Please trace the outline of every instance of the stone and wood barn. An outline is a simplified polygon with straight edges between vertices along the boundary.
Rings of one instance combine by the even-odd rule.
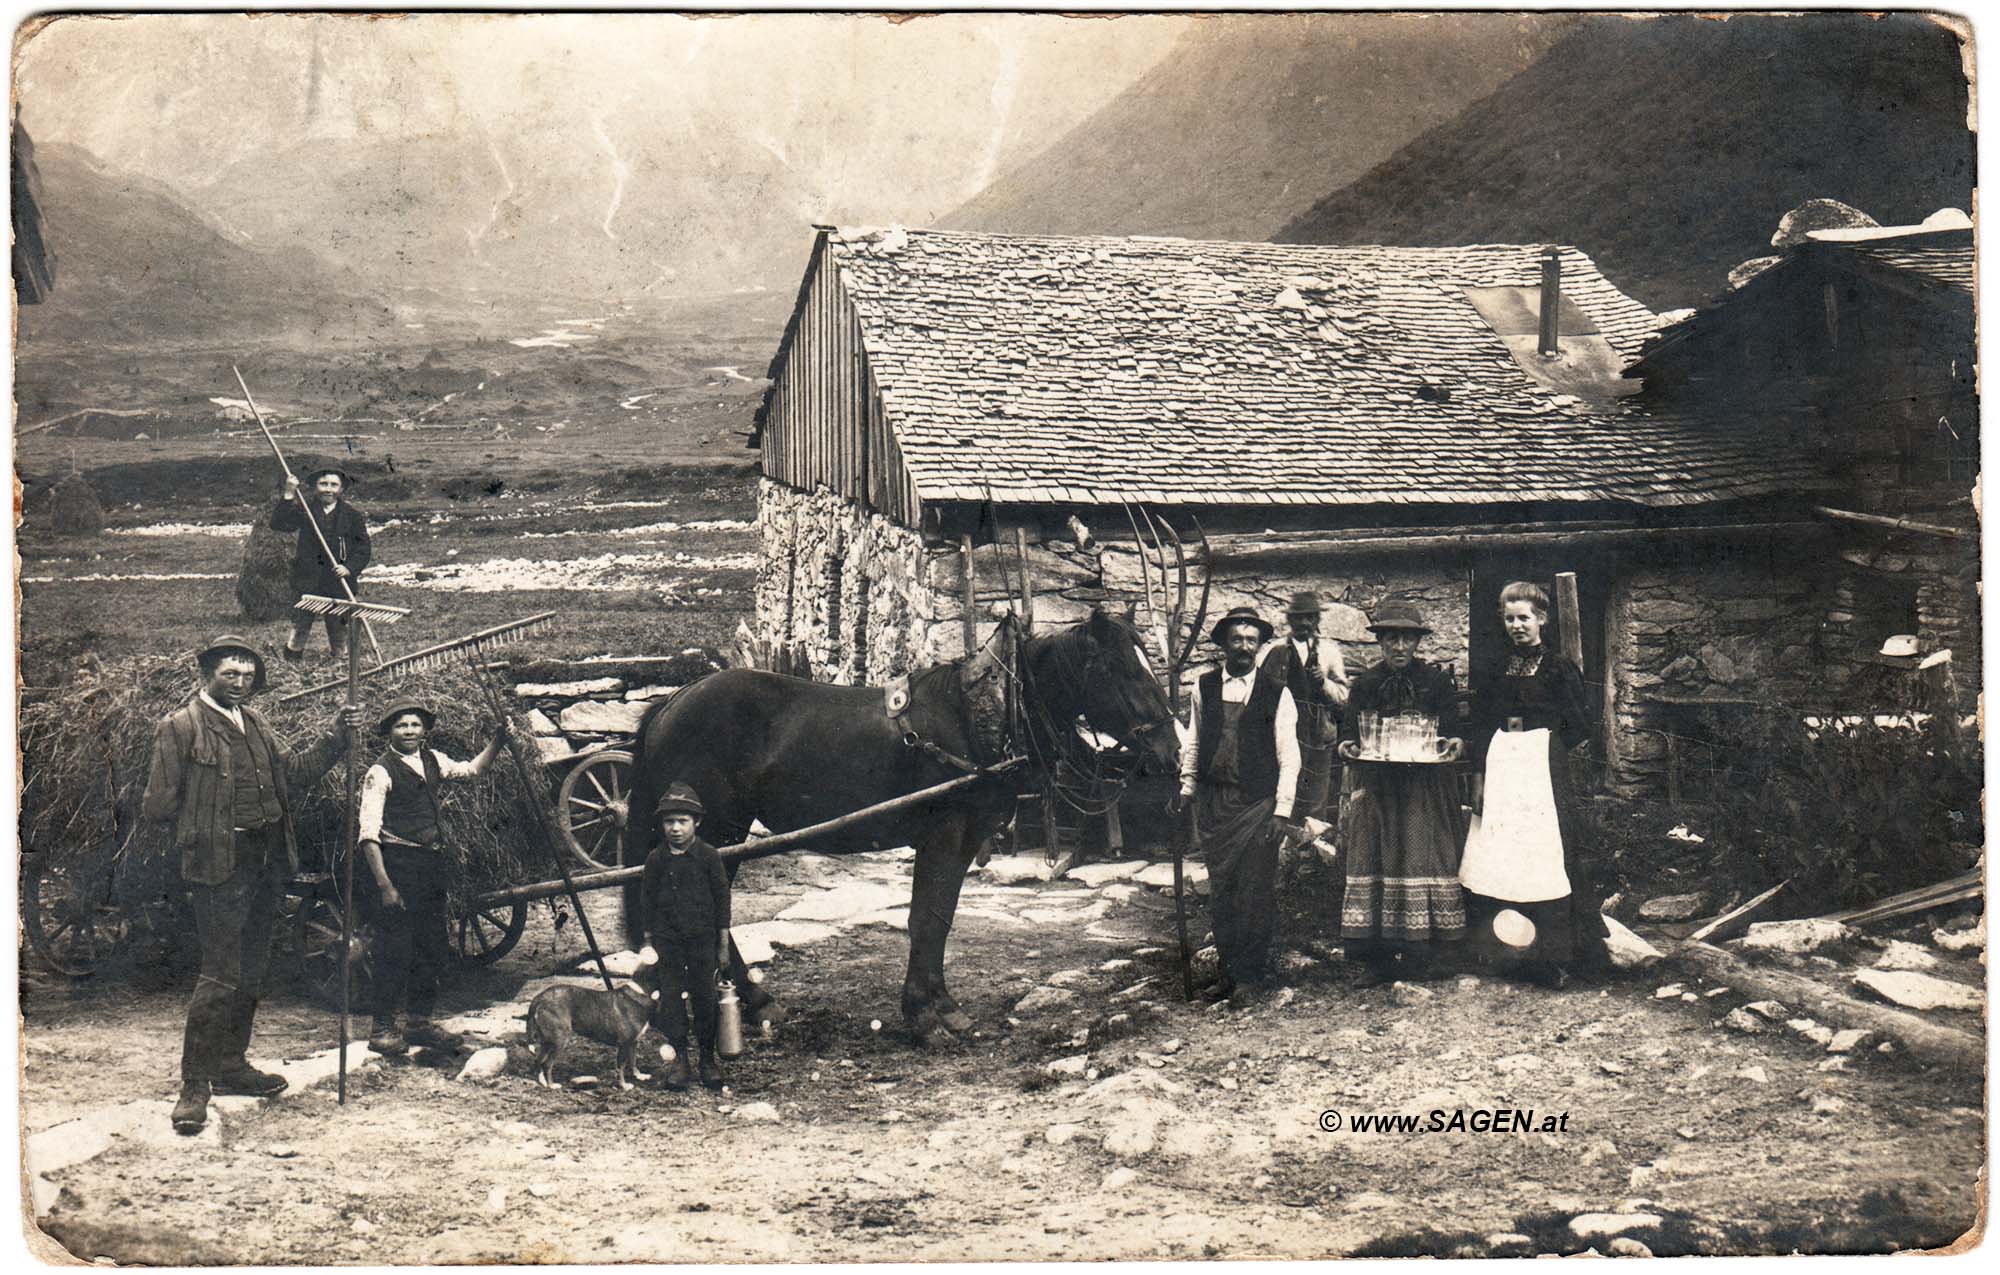
[[[1726,296],[1658,335],[1629,374],[1645,383],[1641,402],[1755,429],[1814,460],[1834,484],[1813,511],[1828,523],[1832,541],[1801,568],[1799,584],[1810,589],[1818,623],[1813,683],[1766,688],[1814,707],[1899,708],[1914,701],[1910,676],[1918,664],[1949,659],[1958,715],[1975,713],[1981,680],[1978,513],[1972,496],[1981,457],[1976,375],[1973,231],[1965,215],[1946,210],[1917,227],[1867,227],[1813,231]],[[1916,638],[1915,654],[1885,654],[1891,638]],[[1668,687],[1686,692],[1675,665],[1666,667]]]
[[[1809,567],[1832,559],[1831,522],[1813,509],[1838,498],[1842,480],[1757,418],[1648,392],[1624,374],[1663,326],[1575,249],[1513,244],[1441,248],[1336,247],[821,228],[752,439],[761,456],[756,635],[820,679],[870,683],[961,653],[1017,591],[1018,543],[1025,540],[1037,624],[1071,622],[1098,602],[1133,607],[1142,629],[1153,622],[1127,506],[1145,509],[1191,541],[1198,522],[1213,552],[1211,617],[1245,603],[1276,620],[1295,589],[1316,588],[1356,670],[1374,658],[1364,616],[1391,595],[1418,601],[1437,630],[1424,654],[1454,666],[1462,683],[1499,650],[1496,593],[1507,580],[1577,573],[1586,674],[1604,713],[1597,751],[1615,788],[1641,789],[1662,779],[1667,749],[1642,706],[1648,699],[1761,694],[1764,686],[1810,680],[1827,606]]]

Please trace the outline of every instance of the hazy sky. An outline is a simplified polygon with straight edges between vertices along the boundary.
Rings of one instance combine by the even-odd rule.
[[[1001,168],[1034,153],[1157,61],[1193,19],[1181,17],[1074,18],[955,14],[896,23],[877,17],[770,14],[715,18],[628,14],[341,16],[180,14],[58,19],[20,51],[17,86],[24,121],[38,141],[79,143],[109,164],[195,187],[227,165],[305,138],[361,138],[531,128],[645,107],[685,122],[688,107],[761,123],[756,141],[793,163],[826,164],[825,149],[936,147],[938,196],[970,196]]]

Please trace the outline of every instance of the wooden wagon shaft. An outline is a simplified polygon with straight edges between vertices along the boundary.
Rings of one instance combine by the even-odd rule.
[[[1020,762],[1015,759],[813,825],[721,848],[716,853],[724,862],[753,860],[789,851],[804,842],[950,794],[1013,769]],[[562,881],[547,881],[488,893],[477,898],[477,907],[488,908],[543,899],[575,891],[580,892],[609,888],[640,880],[644,865],[576,875],[567,887]]]
[[[1685,970],[1758,999],[1777,1000],[1795,1012],[1811,1016],[1828,1025],[1865,1029],[1893,1039],[1919,1060],[1977,1073],[1984,1067],[1986,1053],[1984,1036],[1962,1029],[1935,1024],[1906,1011],[1870,1004],[1845,995],[1815,980],[1785,971],[1755,968],[1719,948],[1704,943],[1682,942],[1671,946],[1666,959]]]

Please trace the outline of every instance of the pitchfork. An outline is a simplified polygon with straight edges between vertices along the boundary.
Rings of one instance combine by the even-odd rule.
[[[347,758],[345,852],[341,889],[341,999],[338,1072],[338,1102],[345,1103],[353,944],[353,865],[358,849],[358,741],[350,741]],[[410,608],[304,594],[299,600],[296,608],[309,614],[345,620],[377,620],[388,626],[410,614]],[[346,706],[357,706],[360,675],[359,642],[347,642],[348,665]]]

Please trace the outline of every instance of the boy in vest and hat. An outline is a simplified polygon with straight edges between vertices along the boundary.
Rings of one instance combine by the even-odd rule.
[[[1295,828],[1291,817],[1300,768],[1296,705],[1277,665],[1258,666],[1258,651],[1274,630],[1252,608],[1232,609],[1215,626],[1210,638],[1224,650],[1223,662],[1197,680],[1180,758],[1181,785],[1169,808],[1176,817],[1193,801],[1195,838],[1209,873],[1211,921],[1221,965],[1220,979],[1206,992],[1213,1000],[1251,992],[1270,980],[1269,948],[1276,920],[1275,882],[1279,844]]]
[[[191,1135],[204,1127],[211,1094],[272,1095],[287,1088],[284,1077],[252,1068],[245,1055],[268,971],[270,934],[290,878],[298,869],[291,796],[318,781],[345,752],[363,719],[359,707],[343,708],[338,729],[307,749],[287,751],[248,700],[266,687],[265,660],[246,639],[223,634],[197,654],[201,688],[189,704],[164,718],[157,727],[142,811],[147,820],[170,828],[193,909],[201,966],[187,1015],[181,1064],[182,1087],[170,1118],[175,1131]]]
[[[374,887],[369,907],[379,938],[375,971],[373,1024],[368,1044],[377,1053],[400,1056],[411,1043],[440,1049],[457,1047],[458,1038],[431,1023],[441,971],[448,958],[446,924],[449,851],[442,843],[441,785],[478,776],[488,769],[506,740],[509,726],[503,717],[486,747],[471,762],[459,762],[426,745],[436,720],[433,710],[412,698],[392,703],[380,716],[374,731],[387,745],[367,772],[361,786],[358,843]],[[407,1005],[408,1027],[399,1030],[396,1013]]]
[[[658,999],[655,1025],[675,1051],[663,1082],[669,1089],[686,1090],[692,1078],[688,1061],[688,1015],[691,1008],[699,1058],[699,1079],[704,1086],[718,1090],[724,1082],[716,1052],[719,1019],[718,970],[729,962],[730,880],[714,848],[697,835],[697,822],[705,810],[699,796],[685,782],[671,784],[654,809],[661,837],[643,869],[641,896],[649,952],[658,962]]]
[[[1334,792],[1335,754],[1340,723],[1349,695],[1349,683],[1339,643],[1319,635],[1322,606],[1318,593],[1308,590],[1295,593],[1285,615],[1289,636],[1270,642],[1260,655],[1260,662],[1284,678],[1296,706],[1301,769],[1294,809],[1295,818],[1329,819],[1328,809]]]
[[[353,486],[350,476],[336,467],[326,465],[305,476],[315,495],[309,511],[299,503],[300,480],[288,472],[284,490],[272,512],[269,525],[275,532],[298,532],[288,584],[295,594],[343,599],[342,581],[359,597],[358,578],[370,561],[372,548],[364,515],[342,498]],[[318,616],[301,611],[294,613],[294,629],[282,653],[291,663],[303,660],[305,643]],[[345,658],[349,621],[326,615],[325,622],[333,657]]]

